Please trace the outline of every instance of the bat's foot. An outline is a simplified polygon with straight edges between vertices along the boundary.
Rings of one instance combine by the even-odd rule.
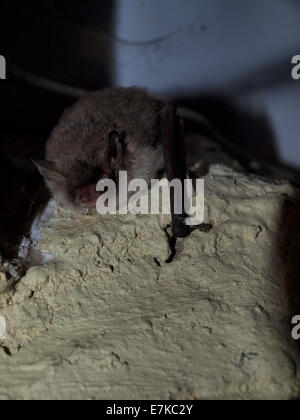
[[[191,234],[194,231],[198,230],[205,233],[209,233],[212,230],[213,226],[210,222],[209,224],[203,224],[192,226],[188,226]]]
[[[177,237],[178,238],[184,238],[188,237],[191,233],[197,230],[206,233],[210,232],[212,230],[213,226],[211,223],[207,224],[193,225],[187,225],[185,224],[186,216],[180,216],[176,215],[173,220],[172,227],[173,236]]]

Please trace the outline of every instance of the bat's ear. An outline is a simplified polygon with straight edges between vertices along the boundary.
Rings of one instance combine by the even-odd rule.
[[[124,141],[126,137],[126,134],[123,130],[120,134],[118,131],[114,130],[109,133],[108,140],[108,157],[110,161],[115,162],[121,162],[122,160],[125,149],[126,146]]]
[[[35,166],[36,166],[40,173],[44,178],[46,182],[58,183],[62,181],[64,179],[63,175],[59,172],[57,167],[55,163],[50,161],[38,160],[31,160]]]

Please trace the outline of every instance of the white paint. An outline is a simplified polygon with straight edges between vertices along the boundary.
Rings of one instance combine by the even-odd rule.
[[[42,239],[41,228],[45,227],[54,214],[56,207],[55,201],[51,200],[48,204],[44,211],[36,217],[32,225],[29,238],[24,237],[19,247],[18,253],[18,257],[23,260],[26,260],[32,252],[34,250],[40,251],[43,258],[43,262],[45,263],[51,260],[53,257],[52,253],[45,252],[40,249],[40,242]]]
[[[2,340],[6,339],[6,320],[4,316],[0,315],[0,340]]]

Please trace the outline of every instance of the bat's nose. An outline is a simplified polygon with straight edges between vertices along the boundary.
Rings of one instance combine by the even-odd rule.
[[[76,203],[80,205],[88,206],[96,203],[96,202],[100,195],[100,193],[96,191],[96,184],[93,184],[80,188],[76,191]]]
[[[97,182],[77,189],[75,199],[77,204],[83,206],[89,206],[94,205],[101,194],[102,193],[96,190],[97,184],[99,182]],[[103,179],[107,179],[109,177],[105,174],[102,174],[98,181],[99,181]]]

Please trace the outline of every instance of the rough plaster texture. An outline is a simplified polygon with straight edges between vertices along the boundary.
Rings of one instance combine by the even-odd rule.
[[[224,167],[214,166],[206,179],[206,221],[213,221],[214,227],[210,233],[195,232],[185,241],[183,249],[171,265],[163,263],[170,254],[164,229],[169,221],[168,216],[86,216],[73,214],[60,207],[42,230],[41,251],[53,254],[53,258],[41,266],[31,268],[14,291],[0,297],[0,399],[232,399],[290,399],[299,397],[299,378],[300,352],[290,335],[291,307],[285,280],[285,261],[280,257],[282,212],[284,200],[296,194],[290,185],[282,183],[271,184],[259,179],[235,173]],[[1,338],[5,321],[6,339]],[[0,281],[5,282],[3,272]]]

